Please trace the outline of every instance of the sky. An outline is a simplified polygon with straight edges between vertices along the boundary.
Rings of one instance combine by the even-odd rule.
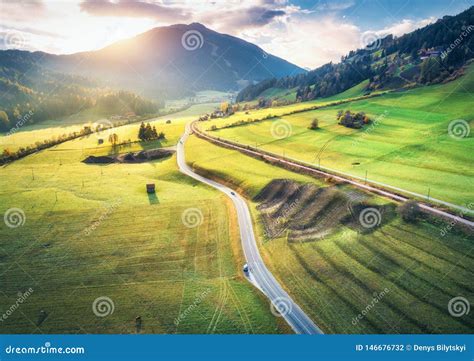
[[[474,5],[474,0],[184,0],[178,1],[160,0],[0,0],[0,49],[13,48],[28,50],[38,50],[59,54],[99,49],[118,40],[131,37],[156,27],[180,23],[199,22],[214,30],[240,37],[261,47],[267,52],[281,57],[300,66],[311,69],[331,61],[336,62],[351,50],[364,47],[378,38],[388,34],[399,36],[435,21],[445,15],[454,15]]]

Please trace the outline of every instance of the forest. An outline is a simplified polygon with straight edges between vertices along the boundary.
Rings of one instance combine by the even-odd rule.
[[[373,44],[368,44],[366,48],[353,51],[341,58],[341,62],[336,64],[331,62],[306,73],[280,78],[267,79],[243,89],[237,96],[237,101],[249,101],[255,99],[265,90],[271,88],[293,89],[297,88],[296,100],[304,101],[322,97],[328,97],[346,90],[358,84],[364,80],[369,79],[367,91],[419,85],[427,85],[441,82],[451,77],[456,77],[461,67],[474,57],[473,51],[474,47],[474,25],[474,6],[456,16],[446,16],[434,23],[410,33],[397,38],[391,35],[378,39]]]

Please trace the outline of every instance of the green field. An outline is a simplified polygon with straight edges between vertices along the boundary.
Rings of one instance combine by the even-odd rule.
[[[360,177],[367,175],[369,179],[388,184],[421,194],[457,204],[462,206],[474,200],[473,185],[474,173],[472,167],[474,156],[472,152],[474,139],[471,135],[458,139],[449,135],[448,130],[450,122],[462,119],[472,128],[474,113],[472,105],[474,85],[474,66],[471,66],[466,75],[450,83],[385,94],[381,96],[311,111],[302,112],[251,124],[213,131],[212,135],[252,145],[273,152],[295,158]],[[208,131],[214,123],[218,128],[223,125],[247,118],[259,119],[268,114],[276,115],[288,113],[288,111],[304,109],[304,104],[316,104],[310,101],[289,106],[251,111],[249,115],[238,114],[226,119],[202,123],[201,128]],[[373,123],[360,130],[346,128],[337,124],[336,117],[338,110],[364,111],[373,119]],[[319,119],[319,130],[308,129],[313,118]],[[359,93],[351,91],[347,96],[353,96]]]
[[[20,208],[26,216],[25,225],[12,229],[2,222],[0,230],[0,310],[8,310],[27,289],[34,291],[9,317],[1,317],[2,333],[137,333],[135,318],[141,316],[140,333],[279,333],[292,332],[283,320],[272,315],[267,300],[243,278],[240,270],[244,262],[235,215],[230,201],[218,192],[181,174],[177,169],[175,157],[141,164],[88,165],[80,162],[90,155],[106,155],[176,145],[186,123],[215,108],[217,104],[200,104],[178,113],[148,120],[167,136],[160,142],[139,143],[137,138],[139,123],[113,128],[120,141],[132,141],[130,145],[113,148],[107,142],[107,131],[63,143],[0,168],[0,213],[12,208]],[[444,222],[425,219],[416,224],[404,223],[395,213],[374,232],[362,233],[353,227],[341,224],[321,239],[305,242],[288,242],[288,235],[270,239],[264,232],[263,217],[254,198],[273,179],[288,179],[325,188],[331,184],[269,165],[263,162],[192,137],[186,145],[188,160],[199,172],[232,185],[249,199],[262,255],[267,265],[287,290],[318,325],[328,333],[468,333],[474,326],[472,318],[452,318],[447,309],[448,301],[458,295],[472,300],[474,292],[470,281],[473,277],[472,235],[464,233],[455,227],[442,236]],[[473,119],[467,89],[474,88],[474,72],[450,84],[412,90],[296,114],[243,126],[219,130],[213,134],[312,162],[322,147],[321,165],[361,175],[367,170],[371,178],[422,193],[430,186],[431,196],[462,204],[472,201],[472,137],[456,141],[446,134],[447,123],[454,118]],[[54,121],[23,128],[13,136],[0,137],[0,147],[20,147],[82,127],[84,121],[98,115],[84,112],[64,122]],[[228,118],[200,123],[203,129],[244,119],[276,115],[363,95],[363,83],[331,98],[281,107],[240,112]],[[371,130],[352,130],[336,125],[336,110],[348,108],[381,117]],[[110,297],[115,311],[104,318],[95,316],[92,304],[98,297]],[[272,138],[272,125],[283,120],[290,125],[291,135],[283,139]],[[389,290],[371,311],[356,323],[352,322],[373,300],[375,292],[379,292]],[[203,223],[189,229],[181,218],[189,211]],[[394,203],[366,194],[372,204],[395,208]],[[145,183],[156,182],[157,197],[146,195]],[[312,131],[306,128],[314,117],[319,118],[321,130]],[[344,195],[355,191],[346,186],[337,186]],[[106,140],[104,144],[98,145],[98,137]],[[40,311],[45,311],[47,316],[43,321]]]
[[[269,239],[263,232],[262,215],[256,208],[258,203],[252,200],[271,180],[284,178],[325,187],[329,186],[321,181],[275,167],[237,152],[216,146],[192,136],[187,145],[187,160],[195,169],[204,174],[225,181],[246,194],[254,217],[260,249],[267,265],[294,299],[326,333],[470,333],[474,326],[474,319],[469,315],[458,318],[450,316],[447,306],[450,299],[459,295],[472,300],[474,290],[472,286],[474,259],[472,252],[472,235],[460,232],[457,226],[442,236],[440,231],[446,226],[442,221],[423,220],[415,224],[406,223],[395,215],[374,232],[362,233],[344,225],[339,225],[331,235],[315,241],[300,243],[288,242],[284,235],[279,238]],[[384,294],[361,320],[352,321],[369,305],[374,303],[374,293],[380,294],[383,290]],[[385,200],[366,195],[373,204],[392,204]],[[349,194],[355,191],[344,185],[340,190]],[[324,221],[329,214],[323,214],[320,223]]]
[[[50,140],[51,138],[81,130],[86,125],[91,125],[95,122],[104,124],[115,123],[93,108],[79,112],[71,116],[30,125],[25,125],[13,134],[6,136],[0,133],[0,153],[7,148],[11,151],[14,151],[21,147],[33,146],[36,141]],[[211,111],[218,105],[215,103],[207,103],[194,105],[184,110],[171,114],[156,117],[145,121],[152,123],[157,126],[164,123],[168,120],[178,119],[182,121],[191,120],[195,119],[196,115]],[[136,138],[136,135],[130,134],[130,138]],[[118,141],[126,140],[121,136]],[[97,137],[93,136],[93,140],[97,141]],[[119,129],[113,132],[121,132],[120,127]]]
[[[98,146],[96,134],[70,141],[14,162],[0,169],[0,211],[2,215],[10,208],[19,208],[24,212],[26,221],[22,227],[10,228],[2,221],[0,228],[0,309],[3,313],[16,303],[20,292],[33,291],[19,307],[1,320],[1,333],[137,333],[135,318],[141,316],[141,333],[278,333],[291,331],[284,323],[271,314],[268,301],[242,277],[241,269],[243,262],[235,216],[228,199],[218,192],[181,174],[177,169],[175,155],[167,159],[138,164],[88,165],[80,162],[89,155],[106,155],[114,152],[109,145]],[[189,111],[167,125],[168,117],[156,121],[157,128],[166,132],[166,142],[142,145],[147,148],[174,144],[193,112]],[[105,317],[95,316],[92,304],[99,297],[110,297],[115,311]],[[138,123],[114,129],[121,139],[136,138]],[[157,196],[147,196],[145,183],[156,182]],[[182,221],[184,214],[196,215],[198,223]],[[137,143],[121,151],[138,150],[143,146]],[[41,311],[46,312],[47,318],[42,321]],[[203,111],[202,106],[195,113]]]

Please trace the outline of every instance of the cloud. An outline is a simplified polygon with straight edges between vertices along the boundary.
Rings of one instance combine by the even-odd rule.
[[[28,20],[32,18],[38,17],[38,15],[45,16],[45,4],[40,0],[1,0],[0,8],[1,12],[2,22],[6,20],[13,21],[23,21]]]
[[[246,39],[261,45],[267,52],[274,54],[303,67],[313,68],[331,61],[337,61],[349,51],[357,47],[359,43],[359,31],[358,27],[352,24],[339,21],[334,18],[330,17],[318,20],[305,18],[294,19],[290,19],[279,26],[271,26],[264,29],[255,29],[255,31],[246,31],[243,35]]]
[[[85,0],[80,5],[81,10],[91,15],[96,16],[125,17],[136,17],[151,18],[162,21],[171,21],[175,22],[190,19],[190,14],[181,8],[161,5],[156,3],[151,3],[143,1],[133,0],[120,0],[116,2],[108,0]]]
[[[404,19],[385,28],[363,31],[356,25],[346,20],[333,16],[320,17],[308,16],[287,17],[278,24],[273,24],[257,29],[248,29],[240,34],[244,39],[260,45],[265,51],[281,57],[300,66],[308,68],[315,68],[331,61],[337,62],[350,51],[365,47],[367,38],[382,38],[389,34],[399,36],[434,22],[434,17],[417,21]]]
[[[350,8],[355,5],[355,0],[324,0],[322,1],[318,1],[318,2],[313,8],[320,11],[341,11]]]
[[[411,32],[419,28],[421,28],[432,23],[436,20],[433,16],[429,18],[416,21],[409,19],[403,19],[399,22],[395,23],[388,27],[374,32],[376,34],[379,36],[385,36],[391,34],[395,36],[400,36],[407,33]]]
[[[279,17],[287,15],[286,11],[282,9],[273,9],[268,7],[258,6],[253,6],[255,7],[233,9],[225,11],[218,11],[205,14],[201,19],[202,22],[209,24],[215,24],[218,29],[225,30],[233,30],[233,32],[240,31],[246,28],[260,27],[269,24]]]

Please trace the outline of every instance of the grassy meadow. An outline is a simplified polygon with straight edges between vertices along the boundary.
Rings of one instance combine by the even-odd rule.
[[[13,152],[21,147],[31,146],[37,141],[50,140],[51,138],[79,131],[86,125],[90,126],[94,123],[103,124],[116,123],[110,120],[95,108],[91,108],[82,111],[71,116],[29,125],[25,125],[21,127],[14,133],[10,135],[0,134],[0,154],[4,149],[8,149]],[[215,103],[203,103],[194,105],[184,110],[172,114],[159,116],[145,120],[158,127],[163,124],[168,120],[179,119],[181,122],[195,119],[197,114],[205,113],[213,110],[219,104]],[[124,140],[133,139],[137,139],[135,132],[129,134],[123,133],[121,127],[114,130],[115,133],[122,132],[123,136],[119,138],[120,142]],[[95,135],[93,140],[97,141]],[[117,122],[123,122],[122,119]],[[135,128],[126,128],[130,130]],[[128,138],[123,137],[128,136]]]
[[[242,277],[241,268],[244,263],[234,211],[224,195],[181,174],[177,169],[175,157],[139,164],[88,165],[80,162],[89,155],[105,155],[114,152],[108,144],[97,146],[97,134],[70,141],[27,157],[0,168],[0,211],[2,215],[10,208],[20,208],[25,214],[25,223],[13,229],[2,222],[0,228],[0,308],[2,314],[16,303],[20,292],[33,291],[19,307],[1,320],[1,332],[8,333],[277,333],[291,331],[284,323],[271,314],[268,301]],[[167,141],[148,143],[144,148],[174,145],[193,111],[156,120],[156,128],[166,133]],[[104,317],[95,316],[92,303],[100,297],[109,297],[113,303],[113,312]],[[135,139],[139,125],[133,124],[114,129],[121,139]],[[156,182],[156,196],[146,195],[145,183]],[[119,151],[139,150],[143,145],[137,144]],[[137,328],[136,317],[141,317],[141,324]],[[165,124],[167,119],[173,119],[171,124]],[[204,106],[199,106],[197,112],[201,112]]]
[[[460,205],[472,202],[474,195],[472,164],[474,160],[472,151],[474,139],[472,135],[460,139],[450,136],[448,129],[450,123],[462,118],[472,127],[474,112],[472,107],[474,84],[474,66],[471,66],[466,75],[450,83],[385,94],[377,97],[295,114],[251,124],[212,131],[213,135],[251,145],[257,145],[263,149],[312,163],[360,177],[365,177],[367,171],[368,178],[424,195],[428,194],[432,197]],[[375,121],[363,129],[350,129],[337,124],[337,111],[348,109],[367,113]],[[256,119],[267,114],[279,115],[292,110],[301,109],[308,102],[285,107],[258,110],[250,113]],[[214,124],[218,127],[249,116],[236,115],[232,117],[201,124],[201,128],[207,130]],[[314,117],[319,120],[319,130],[308,129]],[[351,91],[348,95],[357,94]]]
[[[201,173],[223,180],[247,195],[255,223],[260,250],[269,268],[295,300],[326,333],[470,333],[474,326],[474,319],[469,315],[457,319],[448,313],[448,301],[454,297],[461,296],[472,300],[474,293],[472,285],[474,258],[472,252],[472,236],[461,232],[455,227],[442,237],[442,231],[446,226],[442,221],[423,220],[415,224],[406,223],[395,215],[381,226],[372,232],[365,233],[341,224],[334,233],[319,240],[307,242],[288,242],[284,234],[278,238],[269,239],[264,232],[261,213],[257,209],[258,203],[252,199],[273,179],[289,179],[322,187],[330,186],[322,181],[276,167],[234,151],[216,146],[193,136],[187,145],[187,161]],[[378,302],[361,320],[356,318],[369,304],[373,305],[376,292]],[[386,200],[366,194],[372,204],[391,204]],[[343,185],[340,190],[349,193],[355,190]]]

